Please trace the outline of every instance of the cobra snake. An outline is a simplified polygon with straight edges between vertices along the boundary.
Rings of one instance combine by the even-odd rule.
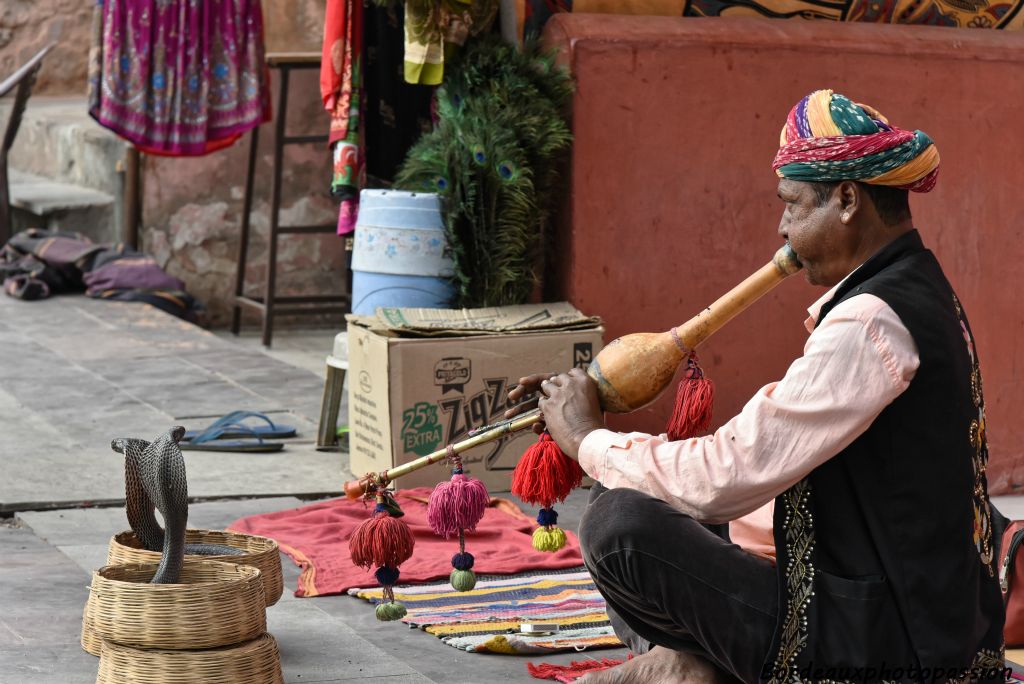
[[[185,539],[188,511],[188,500],[185,461],[178,445],[186,430],[183,426],[174,426],[151,442],[134,438],[116,438],[111,443],[111,449],[125,456],[125,475],[126,509],[129,525],[146,550],[162,552],[161,560],[151,584],[178,583],[185,554],[206,555],[241,555],[246,552],[236,548],[220,545],[185,545]],[[154,516],[154,508],[160,511],[166,527],[166,533]]]

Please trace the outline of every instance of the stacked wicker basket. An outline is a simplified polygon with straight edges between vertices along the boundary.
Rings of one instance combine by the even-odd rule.
[[[123,532],[111,538],[107,565],[94,572],[89,599],[84,610],[81,642],[84,650],[101,657],[97,684],[208,682],[212,684],[279,684],[282,680],[277,643],[266,631],[266,607],[277,602],[284,588],[277,542],[257,536],[206,530],[188,530],[185,543],[226,545],[243,550],[244,555],[220,556],[186,556],[179,584],[149,584],[158,567],[161,553],[144,550],[132,532]]]

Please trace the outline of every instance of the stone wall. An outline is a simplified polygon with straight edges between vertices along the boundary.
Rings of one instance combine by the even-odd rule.
[[[143,157],[143,248],[156,257],[168,272],[183,280],[208,307],[211,325],[222,326],[230,319],[230,298],[233,294],[250,134],[230,148],[199,158]],[[286,235],[278,239],[277,291],[292,294],[328,294],[344,292],[345,269],[342,239],[334,235]],[[336,202],[328,195],[331,165],[327,145],[286,146],[282,187],[281,225],[329,223],[337,220]],[[262,297],[266,272],[267,236],[269,232],[274,129],[269,123],[260,129],[247,275],[247,295]],[[292,73],[287,118],[289,135],[325,133],[329,120],[320,103],[317,71]],[[275,105],[278,81],[272,72]],[[306,320],[284,318],[281,323]]]
[[[52,40],[57,43],[48,56],[40,72],[34,92],[46,94],[77,95],[86,93],[86,67],[91,34],[92,16],[95,0],[4,0],[0,5],[0,77],[6,77]]]
[[[232,147],[201,158],[177,158],[143,157],[143,209],[142,246],[208,307],[210,325],[223,326],[230,320],[230,297],[233,292],[243,196],[250,136],[246,136]],[[85,96],[87,58],[94,0],[3,0],[0,11],[0,78],[10,73],[51,40],[58,44],[44,62],[34,93],[44,95]],[[326,145],[304,145],[285,148],[281,223],[321,223],[336,220],[336,205],[329,195],[330,161]],[[282,237],[278,257],[278,291],[292,294],[342,292],[345,278],[343,244],[335,235]],[[324,14],[324,0],[263,0],[267,52],[320,51]],[[252,221],[253,235],[249,251],[248,294],[262,296],[269,222],[273,125],[261,127]],[[317,70],[293,73],[288,110],[289,134],[325,133],[329,120],[320,103]],[[275,109],[277,98],[277,72],[272,72]],[[283,318],[281,324],[305,320]]]

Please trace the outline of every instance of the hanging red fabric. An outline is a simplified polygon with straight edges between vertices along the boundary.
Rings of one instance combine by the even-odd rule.
[[[328,0],[326,5],[324,38],[322,48],[320,83],[321,95],[325,108],[331,115],[329,138],[333,161],[333,169],[331,185],[332,193],[342,201],[339,210],[338,234],[344,235],[353,232],[357,220],[358,194],[363,183],[365,162],[362,146],[361,104],[362,100],[363,4],[360,0]]]

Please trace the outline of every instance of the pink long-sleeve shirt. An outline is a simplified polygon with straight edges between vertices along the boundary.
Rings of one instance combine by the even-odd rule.
[[[885,407],[906,390],[920,363],[915,341],[897,315],[884,301],[871,294],[860,294],[839,303],[816,329],[820,308],[833,297],[835,287],[810,307],[806,326],[810,334],[801,357],[795,360],[781,380],[762,387],[735,417],[709,436],[670,442],[666,436],[596,430],[587,435],[579,448],[579,462],[585,472],[608,488],[633,488],[661,499],[699,521],[716,524],[729,521],[732,540],[752,553],[773,558],[772,518],[774,498],[849,445],[868,428]]]

